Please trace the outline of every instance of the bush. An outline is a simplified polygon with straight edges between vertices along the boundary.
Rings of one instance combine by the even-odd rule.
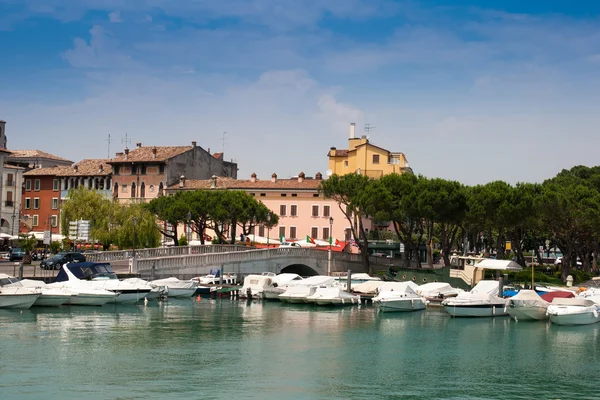
[[[185,235],[182,235],[179,240],[178,242],[179,246],[186,246],[188,245],[187,238]]]

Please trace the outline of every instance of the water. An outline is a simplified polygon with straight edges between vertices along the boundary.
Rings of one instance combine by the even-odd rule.
[[[562,327],[541,323],[512,322],[508,318],[452,319],[439,309],[411,313],[379,314],[370,306],[328,309],[312,306],[206,299],[202,298],[134,306],[35,308],[21,312],[0,310],[0,399],[177,399],[229,399],[250,398],[273,399],[543,399],[600,398],[597,380],[600,324],[577,327]]]

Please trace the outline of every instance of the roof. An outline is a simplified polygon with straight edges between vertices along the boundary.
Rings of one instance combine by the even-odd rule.
[[[194,146],[142,146],[129,150],[128,156],[121,152],[114,158],[110,159],[108,163],[133,162],[142,162],[165,161],[169,159],[192,149]],[[156,157],[153,153],[153,149],[156,149]]]
[[[72,161],[64,158],[59,157],[49,153],[38,150],[10,150],[11,153],[10,158],[44,158],[54,160],[70,162],[72,163]]]
[[[337,149],[333,150],[332,148],[332,151],[335,151],[335,154],[331,156],[334,157],[344,157],[348,156],[349,150],[345,149]]]
[[[223,157],[223,153],[221,152],[216,152],[218,153],[214,153],[213,156],[216,159],[222,159]]]
[[[37,168],[24,173],[23,176],[61,176],[65,177],[78,176],[106,176],[112,174],[112,166],[107,163],[108,159],[85,159],[71,166],[58,166],[41,168]],[[100,166],[103,169],[100,171]]]
[[[270,180],[257,180],[253,183],[252,180],[237,180],[232,178],[222,177],[218,177],[216,183],[216,189],[258,190],[262,189],[267,190],[280,190],[284,189],[305,190],[318,190],[321,180],[313,179],[305,179],[301,182],[297,179],[279,179],[274,182]],[[168,189],[186,190],[207,189],[211,189],[212,185],[212,179],[202,180],[186,180],[183,188],[181,188],[179,182],[168,187]]]
[[[506,270],[521,271],[522,267],[514,261],[503,260],[489,259],[485,259],[475,265],[476,268],[481,268],[497,270]]]

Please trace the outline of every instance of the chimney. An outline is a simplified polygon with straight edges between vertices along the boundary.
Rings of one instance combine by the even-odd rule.
[[[156,159],[157,151],[157,150],[156,146],[153,146],[152,149],[152,158],[155,159]]]
[[[214,174],[211,178],[211,189],[216,189],[217,187],[217,176],[215,175]]]
[[[126,147],[124,150],[125,157],[126,161],[128,159],[129,149]]]
[[[319,172],[317,172],[315,176],[315,179],[318,180],[322,180],[322,174]]]
[[[77,174],[78,170],[78,165],[74,164],[76,165],[73,165],[74,172],[76,172]]]
[[[353,122],[351,123],[350,124],[350,139],[354,139],[355,137],[355,123]]]
[[[257,181],[257,177],[256,173],[252,173],[251,176],[250,182],[251,180],[251,182],[255,182]]]
[[[190,142],[192,143],[192,147],[195,148],[196,148],[197,144],[197,142],[195,141]]]
[[[185,177],[186,176],[182,175],[180,177],[179,187],[182,188],[186,187],[185,186]]]
[[[208,148],[207,151],[210,155],[211,153],[210,148]]]
[[[298,182],[301,183],[304,181],[305,176],[304,172],[300,172],[298,176]]]
[[[142,147],[142,143],[141,142],[137,142],[136,145],[137,148],[141,148]]]
[[[277,180],[277,174],[275,173],[273,173],[271,177],[271,182],[276,182]]]
[[[122,152],[116,152],[115,155],[117,157],[123,156],[124,153]]]
[[[98,166],[98,173],[102,173],[103,171],[103,166],[104,165],[100,164]]]

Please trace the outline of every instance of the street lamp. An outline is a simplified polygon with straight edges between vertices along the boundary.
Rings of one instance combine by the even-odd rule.
[[[330,215],[329,222],[330,226],[329,233],[329,241],[328,260],[328,272],[327,270],[328,277],[331,273],[331,269],[332,249],[332,239],[333,241],[332,232],[333,219]]]
[[[15,211],[13,210],[12,218],[11,231],[11,235],[14,236],[14,223],[16,215],[15,216]]]
[[[191,212],[188,212],[187,214],[187,218],[186,235],[186,240],[189,247],[190,241],[190,237],[191,233],[190,230]]]
[[[270,225],[271,219],[271,215],[270,211],[267,215],[267,226],[268,230],[267,241],[267,248],[269,248],[270,228],[271,229]]]
[[[133,228],[133,253],[135,256],[136,242],[136,232],[137,218],[135,217],[132,218]]]

